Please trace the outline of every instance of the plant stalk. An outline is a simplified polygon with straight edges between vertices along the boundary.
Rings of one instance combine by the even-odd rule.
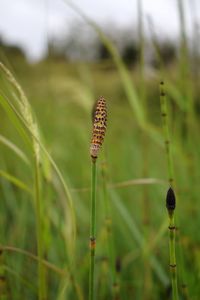
[[[169,195],[167,199],[167,205],[169,220],[169,251],[170,265],[169,263],[170,268],[172,287],[173,300],[178,300],[179,298],[178,294],[177,279],[177,275],[176,256],[175,247],[176,229],[174,219],[175,202],[175,198],[173,190],[171,189],[174,185],[174,174],[172,157],[171,148],[171,144],[169,131],[168,112],[166,97],[164,89],[164,84],[162,81],[160,84],[160,94],[161,112],[163,124],[164,137],[165,141],[165,147],[167,159],[168,175],[168,179],[171,191],[172,194]],[[171,200],[173,203],[173,207],[169,206],[171,205]]]
[[[110,207],[110,202],[108,198],[107,184],[108,180],[107,168],[106,161],[102,166],[102,183],[104,200],[105,208],[105,222],[107,237],[107,241],[109,262],[111,267],[112,290],[113,295],[113,299],[119,299],[120,289],[120,284],[117,272],[116,270],[114,244],[112,228],[112,221]]]
[[[90,263],[89,282],[89,300],[93,300],[94,298],[94,274],[95,260],[96,240],[96,158],[95,158],[93,159],[92,160],[92,172],[91,185],[92,189],[91,190],[91,211],[90,230]]]
[[[168,110],[167,106],[166,97],[164,89],[164,84],[162,81],[160,84],[160,97],[161,111],[163,126],[164,135],[165,143],[165,147],[167,159],[168,175],[169,186],[170,185],[172,188],[174,184],[174,175],[172,157],[171,148],[171,144],[169,130],[168,114]]]
[[[176,229],[174,219],[174,212],[169,212],[168,210],[169,222],[169,247],[170,265],[170,269],[172,285],[173,300],[177,300],[179,299],[178,295],[177,278],[177,271],[176,262],[175,243]]]
[[[36,225],[37,245],[37,252],[39,261],[38,262],[38,288],[39,300],[44,300],[45,298],[44,278],[44,274],[43,257],[43,249],[42,230],[42,223],[41,212],[40,193],[40,179],[39,162],[37,158],[36,156],[34,161],[35,165],[35,196],[36,216]]]

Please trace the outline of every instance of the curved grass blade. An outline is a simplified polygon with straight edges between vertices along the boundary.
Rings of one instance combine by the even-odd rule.
[[[20,122],[13,110],[8,103],[9,101],[6,95],[3,94],[1,90],[0,93],[0,103],[3,108],[5,111],[10,120],[13,124],[16,129],[22,138],[24,142],[30,151],[31,148],[32,150],[32,145],[30,139],[27,134],[27,133]]]
[[[18,253],[26,256],[30,259],[37,261],[41,260],[39,258],[39,257],[27,251],[16,247],[10,246],[1,246],[0,248],[2,251]],[[43,259],[41,261],[43,265],[49,269],[50,270],[60,275],[61,276],[65,276],[69,273],[65,270],[63,270],[59,268],[53,264]]]
[[[10,149],[21,159],[28,165],[30,165],[30,162],[25,153],[17,146],[8,139],[2,135],[0,135],[0,143],[4,144],[4,145]]]
[[[26,279],[28,278],[26,278],[20,274],[19,274],[11,268],[9,266],[5,265],[3,265],[4,268],[6,272],[8,272],[10,274],[15,277],[15,279],[20,281],[23,286],[28,288],[30,290],[35,294],[37,295],[37,289],[31,282]]]
[[[6,172],[2,170],[0,170],[0,176],[4,178],[13,184],[17,187],[30,194],[33,195],[32,192],[32,190],[23,182],[14,176],[9,174]]]
[[[142,250],[143,250],[146,243],[145,244],[145,240],[143,237],[129,212],[123,204],[119,197],[115,192],[114,190],[110,190],[109,192],[110,192],[111,199],[129,229],[132,234],[134,239]],[[169,283],[169,279],[162,268],[162,267],[157,259],[152,254],[150,255],[149,256],[149,260],[152,267],[163,285],[167,287]]]
[[[93,21],[80,10],[75,4],[70,1],[67,0],[63,2],[65,2],[77,13],[82,17],[84,21],[88,24],[95,30],[98,35],[100,39],[107,48],[112,56],[113,59],[118,69],[127,97],[132,108],[134,112],[139,125],[143,128],[144,126],[145,128],[145,118],[144,111],[142,105],[139,100],[136,90],[131,79],[127,69],[117,49],[109,39],[101,30],[95,22]]]

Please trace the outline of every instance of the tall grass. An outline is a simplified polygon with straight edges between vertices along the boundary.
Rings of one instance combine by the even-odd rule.
[[[160,66],[160,70],[154,70],[153,77],[146,77],[144,59],[145,45],[142,2],[138,0],[138,35],[140,43],[140,59],[137,71],[127,69],[116,47],[101,29],[79,9],[73,4],[69,4],[96,32],[111,54],[115,67],[105,71],[103,64],[84,64],[53,61],[43,62],[34,66],[28,66],[21,62],[14,65],[19,81],[2,63],[0,75],[1,132],[0,139],[0,189],[1,195],[0,210],[1,246],[3,258],[0,262],[0,278],[6,278],[6,299],[38,299],[38,293],[40,298],[53,299],[89,299],[94,299],[96,294],[99,299],[152,299],[169,299],[170,273],[174,299],[188,298],[181,285],[188,284],[192,299],[198,299],[199,292],[198,277],[200,266],[198,228],[199,187],[198,182],[200,174],[198,109],[195,118],[191,87],[195,87],[198,96],[198,82],[191,84],[191,78],[178,71],[176,63],[165,69],[153,25],[151,29],[151,36]],[[88,156],[89,116],[93,98],[102,91],[109,100],[110,111],[107,138],[106,167],[99,168],[105,158],[100,152],[97,160]],[[172,192],[168,198],[168,220],[165,212],[163,201],[166,190],[170,185],[176,193],[176,198],[180,196],[181,202],[177,201],[176,217],[171,201],[175,198]],[[161,110],[164,134],[162,134],[158,113],[159,107],[159,98],[158,83],[164,77],[168,94],[167,100],[161,87]],[[186,145],[183,131],[186,111],[188,117],[187,128],[192,134],[188,135]],[[183,58],[181,63],[190,65],[189,56]],[[169,221],[169,251],[167,247],[167,225]],[[89,254],[87,241],[89,230],[91,237]],[[49,62],[52,64],[53,76],[49,75]],[[26,88],[27,98],[19,82]],[[37,206],[36,214],[32,214],[32,208]],[[170,256],[170,272],[168,271],[168,256]],[[166,107],[168,98],[170,102],[170,110]],[[55,162],[50,153],[55,156],[59,166]],[[185,249],[182,257],[179,248]],[[189,86],[189,94],[183,82]],[[174,183],[174,169],[176,177],[176,187]],[[165,164],[168,169],[166,181]],[[45,78],[48,73],[48,84]],[[175,237],[178,243],[176,248]],[[173,133],[173,146],[171,143]],[[33,112],[32,105],[37,116]],[[96,236],[98,241],[96,248]]]
[[[38,278],[39,300],[46,299],[45,292],[45,284],[44,271],[42,263],[43,253],[44,249],[43,248],[42,217],[42,213],[40,195],[40,171],[39,167],[40,159],[39,147],[37,141],[34,139],[32,139],[32,147],[34,159],[34,176],[35,178],[34,183],[35,199],[36,217],[37,239],[37,248],[39,260],[38,267],[38,274],[39,274]],[[15,96],[20,100],[18,101],[19,111],[31,132],[36,136],[38,140],[40,139],[36,123],[33,120],[30,106],[26,97],[23,91],[9,70],[2,64],[0,64],[1,69],[4,73],[8,80],[15,89],[17,93]]]
[[[14,98],[18,107],[16,108],[14,104],[1,92],[1,104],[5,107],[7,112],[12,115],[10,119],[14,122],[16,119],[17,123],[18,129],[29,145],[30,145],[30,139],[32,144],[33,157],[34,161],[33,165],[34,175],[34,190],[35,198],[36,220],[37,241],[38,263],[38,292],[40,300],[46,299],[45,274],[43,265],[42,261],[44,254],[44,248],[43,239],[44,241],[42,218],[43,220],[42,213],[42,206],[44,207],[41,202],[40,195],[41,184],[40,165],[41,163],[40,146],[52,164],[59,176],[63,185],[69,201],[71,210],[72,225],[72,235],[74,235],[75,231],[74,215],[73,211],[73,207],[72,203],[68,189],[60,172],[58,168],[49,154],[45,148],[42,144],[40,140],[37,122],[34,121],[29,103],[22,89],[14,77],[8,69],[0,62],[0,67],[3,73],[14,90]],[[7,142],[7,145],[11,146],[14,150],[23,157],[17,148],[10,143]],[[73,247],[74,237],[72,236],[70,243],[72,243],[72,249]],[[26,130],[27,128],[28,134],[24,132],[23,124]],[[22,125],[18,122],[21,121]],[[5,138],[3,141],[5,142]]]

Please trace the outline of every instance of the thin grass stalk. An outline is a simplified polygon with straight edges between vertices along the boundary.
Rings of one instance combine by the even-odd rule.
[[[186,23],[184,7],[184,1],[182,0],[177,0],[178,11],[179,15],[180,29],[180,60],[179,67],[180,85],[180,89],[182,92],[182,96],[185,102],[185,106],[186,108],[183,114],[183,132],[182,130],[183,136],[183,141],[187,142],[190,137],[189,130],[189,125],[193,123],[194,113],[194,106],[192,92],[193,94],[192,88],[192,84],[191,80],[189,55],[189,50],[186,31]]]
[[[139,68],[140,86],[140,91],[139,95],[142,100],[144,111],[145,109],[145,93],[145,87],[144,68],[144,34],[143,17],[142,0],[138,0],[137,2],[138,12],[138,31],[139,47],[140,51],[139,58]]]
[[[0,248],[0,252],[2,251],[6,252],[17,253],[22,255],[32,260],[37,262],[39,261],[39,257],[33,254],[32,253],[22,249],[16,247],[6,246],[1,246]],[[60,276],[69,276],[69,273],[65,270],[59,268],[55,265],[51,263],[46,260],[42,259],[42,263],[49,271],[53,271],[54,272]]]
[[[175,205],[175,196],[172,188],[174,184],[174,176],[172,156],[171,149],[171,144],[169,131],[168,112],[166,97],[164,89],[164,82],[160,82],[160,94],[161,112],[163,124],[163,128],[165,141],[165,147],[167,159],[168,175],[168,179],[170,188],[167,195],[166,204],[168,212],[169,224],[169,249],[170,265],[169,263],[170,268],[172,287],[173,300],[178,300],[179,298],[178,294],[177,277],[176,251],[175,246],[176,234],[176,230],[174,217]]]
[[[114,300],[119,300],[121,299],[120,294],[121,296],[121,277],[120,279],[121,275],[121,258],[119,257],[117,257],[115,263],[115,281],[113,287],[113,294]]]
[[[22,138],[26,146],[29,151],[32,150],[32,143],[27,133],[21,123],[13,109],[11,109],[11,106],[13,106],[13,104],[10,105],[11,102],[10,101],[6,95],[0,89],[0,103],[2,107],[6,113],[9,119],[12,123]]]
[[[143,104],[144,113],[146,118],[147,105],[146,107],[146,97],[145,74],[145,67],[144,50],[145,42],[144,35],[143,12],[143,0],[137,0],[138,18],[138,31],[139,47],[140,51],[139,56],[139,80],[140,78],[139,87],[139,92],[140,100]],[[150,211],[150,206],[148,192],[148,187],[144,186],[143,190],[142,201],[142,216],[145,239],[149,239],[149,233]],[[142,274],[142,278],[141,282],[143,283],[142,291],[144,300],[148,298],[147,294],[150,294],[151,276],[151,270],[150,265],[148,259],[144,255],[143,260],[143,267],[144,273]],[[148,177],[148,150],[149,146],[148,143],[148,139],[145,131],[142,131],[141,136],[141,145],[142,147],[141,151],[143,164],[142,167],[142,177]]]
[[[3,250],[1,246],[0,249],[0,300],[1,298],[6,300],[8,295],[7,294],[7,283],[5,273],[5,268],[3,258]]]
[[[108,252],[110,260],[111,266],[112,278],[114,281],[114,268],[113,249],[111,241],[111,237],[112,223],[110,212],[110,207],[108,198],[107,183],[107,168],[106,163],[105,161],[102,165],[102,180],[103,194],[105,210],[105,224],[107,237],[108,243]]]
[[[79,286],[74,279],[72,274],[68,268],[68,270],[59,268],[55,265],[51,263],[46,260],[42,259],[41,262],[43,266],[43,268],[47,268],[49,274],[49,271],[52,271],[61,277],[61,280],[63,277],[65,282],[68,281],[69,283],[69,284],[73,285],[77,295],[77,299],[82,300],[83,300],[83,297],[82,292]],[[39,257],[25,250],[19,248],[8,246],[2,246],[0,249],[1,250],[6,252],[17,253],[21,254],[34,261],[38,262],[40,261]],[[59,296],[58,299],[65,299],[64,297],[60,298]]]
[[[40,198],[40,181],[39,176],[40,178],[39,172],[40,174],[39,167],[39,163],[36,157],[34,162],[35,178],[35,182],[34,186],[35,190],[35,196],[36,216],[36,221],[37,241],[37,251],[39,260],[38,263],[38,286],[39,296],[39,300],[43,300],[45,298],[44,275],[44,268],[42,263],[43,255],[43,245],[42,226],[42,216]]]
[[[162,57],[161,56],[158,38],[157,38],[154,26],[153,21],[149,16],[148,18],[149,30],[150,32],[152,43],[155,53],[157,62],[159,67],[159,71],[160,75],[158,75],[158,76],[163,78],[165,74],[165,70]],[[170,78],[167,78],[167,82],[168,92],[169,93],[176,104],[180,109],[180,110],[184,112],[186,110],[186,106],[185,99],[183,98],[181,89],[179,89],[179,87],[172,82]]]
[[[117,276],[117,272],[115,267],[115,263],[114,244],[112,228],[112,221],[110,209],[110,205],[108,197],[107,172],[107,166],[105,161],[104,164],[102,166],[102,180],[103,192],[105,208],[105,220],[106,232],[108,251],[109,260],[111,267],[111,273],[112,287],[112,291],[114,299],[116,298],[116,291]],[[119,286],[119,284],[117,284],[118,288]]]
[[[9,277],[15,277],[11,279],[14,281],[19,281],[22,288],[23,290],[23,286],[27,288],[36,296],[37,296],[37,289],[33,284],[30,279],[28,281],[27,278],[25,276],[20,274],[8,266],[6,265],[4,265],[5,270],[9,275]],[[6,300],[13,299],[10,294],[9,296],[5,298],[1,297],[0,299],[2,300]],[[0,295],[2,296],[1,292]]]
[[[90,233],[90,264],[89,283],[89,300],[93,300],[94,298],[94,272],[95,260],[96,240],[96,160],[92,160],[92,167],[91,186],[92,187],[91,194],[91,208]]]
[[[159,67],[159,71],[161,71],[162,72],[164,68],[163,67],[162,57],[161,57],[160,53],[159,44],[157,36],[155,29],[154,23],[151,17],[152,16],[148,16],[147,18],[149,31],[150,35],[153,48],[155,52],[155,57],[157,61]]]
[[[192,54],[192,77],[193,81],[197,81],[197,84],[199,81],[199,67],[198,69],[199,63],[199,57],[198,53],[200,36],[199,31],[199,25],[198,10],[196,1],[191,1],[188,3],[190,6],[190,15],[192,22]],[[196,84],[196,82],[193,82],[193,84]],[[195,91],[197,87],[196,85],[195,89]]]
[[[116,192],[115,190],[111,189],[109,192],[111,199],[113,203],[120,215],[120,216],[128,227],[133,238],[136,242],[141,250],[142,251],[144,252],[144,248],[148,250],[148,254],[146,251],[145,255],[149,255],[149,261],[155,273],[158,277],[161,283],[167,288],[169,281],[168,277],[162,267],[162,266],[158,260],[151,252],[152,249],[148,248],[148,244],[145,240],[143,236],[137,226],[132,216],[129,212],[124,203],[120,198]]]
[[[169,130],[168,111],[166,97],[164,89],[164,83],[165,82],[161,81],[160,86],[160,96],[161,114],[162,118],[163,128],[165,143],[165,148],[167,159],[168,177],[168,181],[170,186],[173,187],[174,183],[174,175],[172,158],[171,145]]]
[[[183,81],[182,83],[184,84],[186,73],[187,75],[188,61],[188,49],[186,31],[186,26],[184,9],[184,5],[182,0],[177,0],[178,9],[179,15],[180,25],[181,37],[180,35],[181,41],[181,46],[180,44],[181,50],[180,67],[180,71],[183,77]]]
[[[24,163],[26,163],[26,165],[30,166],[30,162],[28,158],[24,152],[17,146],[8,139],[2,135],[0,133],[0,143],[1,143],[16,154],[21,160],[23,160]]]

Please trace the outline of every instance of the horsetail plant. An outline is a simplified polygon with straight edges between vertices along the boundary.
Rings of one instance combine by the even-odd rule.
[[[105,98],[101,96],[98,100],[95,106],[93,113],[93,126],[92,137],[90,147],[90,153],[92,164],[92,169],[91,192],[91,209],[90,232],[90,262],[89,285],[89,300],[94,300],[94,269],[95,261],[96,239],[96,162],[98,157],[99,151],[102,145],[105,136],[107,120],[107,111]]]
[[[166,206],[168,211],[169,223],[168,230],[169,228],[169,247],[170,265],[169,263],[170,269],[172,286],[173,300],[178,300],[179,298],[178,293],[177,280],[177,276],[176,255],[175,246],[176,228],[174,218],[174,213],[176,205],[176,201],[175,196],[173,189],[174,179],[173,165],[171,152],[170,141],[169,127],[168,120],[168,112],[165,92],[164,89],[164,83],[162,80],[160,83],[160,93],[161,113],[163,122],[163,126],[165,143],[165,148],[167,157],[168,175],[168,179],[170,188],[168,190],[166,198]]]
[[[164,89],[164,83],[162,80],[160,83],[160,98],[161,112],[163,127],[165,143],[165,147],[167,159],[168,175],[169,186],[173,187],[174,181],[174,174],[173,167],[171,150],[170,141],[169,127],[168,116],[168,111],[167,106],[166,97]]]
[[[178,295],[177,278],[176,256],[175,247],[175,236],[176,228],[174,220],[174,213],[176,205],[176,200],[174,192],[172,188],[170,187],[167,193],[166,200],[166,206],[168,211],[169,223],[169,245],[170,265],[169,263],[171,275],[172,284],[173,300],[177,300],[179,299]]]

